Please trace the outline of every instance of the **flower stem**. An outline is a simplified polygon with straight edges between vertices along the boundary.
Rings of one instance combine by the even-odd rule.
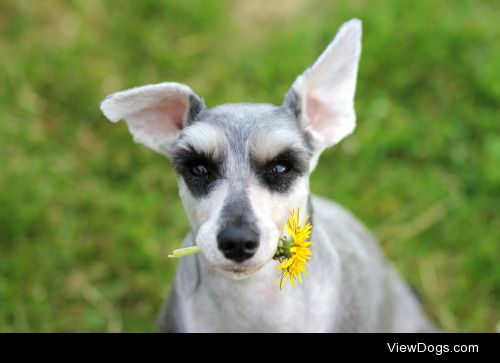
[[[190,246],[192,247],[188,247],[179,249],[175,249],[172,253],[167,256],[171,258],[176,258],[186,256],[191,254],[195,254],[201,252],[201,248],[198,246]]]

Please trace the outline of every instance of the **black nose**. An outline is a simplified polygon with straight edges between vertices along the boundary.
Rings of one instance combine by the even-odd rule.
[[[218,243],[218,247],[226,258],[233,260],[237,262],[242,262],[252,257],[255,253],[259,244],[259,236],[257,232],[248,226],[244,225],[240,225],[238,226],[228,226],[220,231],[217,237]]]

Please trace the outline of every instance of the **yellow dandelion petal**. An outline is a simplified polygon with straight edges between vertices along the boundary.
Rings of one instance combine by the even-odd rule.
[[[284,269],[286,269],[294,263],[296,256],[294,256],[288,260],[282,262],[279,268]]]
[[[309,215],[302,219],[302,223],[300,223],[300,209],[289,211],[290,215],[285,226],[285,229],[290,236],[290,239],[287,246],[289,253],[281,252],[282,254],[277,255],[280,262],[277,268],[282,270],[280,278],[280,290],[285,285],[287,280],[294,286],[297,280],[302,284],[302,273],[307,274],[306,268],[309,264],[306,262],[311,258],[312,254],[310,247],[312,243],[309,239],[312,233],[312,224],[307,222],[309,218]]]

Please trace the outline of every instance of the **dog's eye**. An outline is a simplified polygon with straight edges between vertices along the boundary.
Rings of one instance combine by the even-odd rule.
[[[270,171],[272,174],[279,175],[285,174],[290,170],[289,166],[283,163],[278,163],[272,166],[271,165]]]
[[[209,174],[208,168],[205,166],[201,164],[197,164],[199,165],[196,165],[190,169],[191,174],[192,174],[195,176],[201,177],[206,176]]]

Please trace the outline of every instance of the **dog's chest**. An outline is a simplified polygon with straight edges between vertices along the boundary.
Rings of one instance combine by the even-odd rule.
[[[308,281],[308,285],[286,286],[280,291],[279,286],[279,272],[271,265],[266,267],[253,278],[239,281],[228,280],[223,278],[216,282],[216,289],[211,286],[201,286],[199,291],[190,300],[189,309],[186,313],[187,325],[191,331],[222,332],[281,332],[328,331],[332,329],[333,322],[324,315],[324,310],[327,305],[332,310],[334,303],[331,291],[321,291],[313,281]],[[314,279],[314,275],[307,278]]]

